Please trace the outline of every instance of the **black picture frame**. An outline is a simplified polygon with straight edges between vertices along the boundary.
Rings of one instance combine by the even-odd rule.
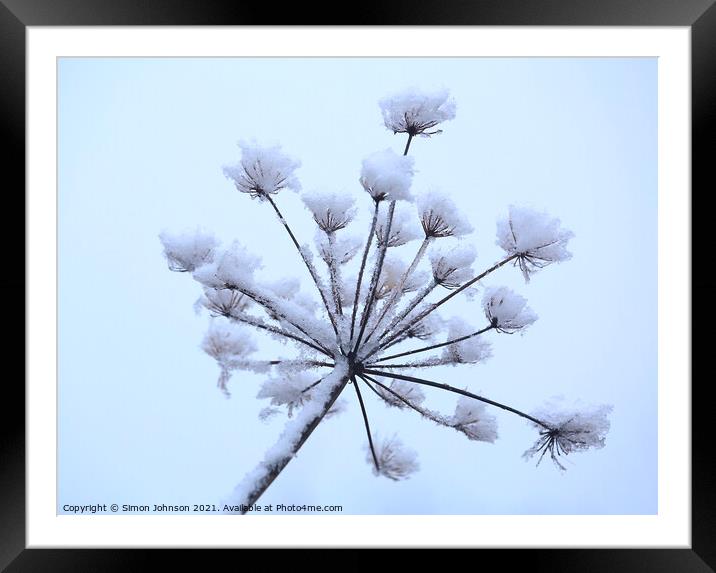
[[[24,236],[24,222],[19,213],[24,211],[25,155],[25,35],[27,26],[204,25],[284,25],[288,24],[365,25],[423,25],[682,26],[691,27],[692,83],[692,262],[705,262],[710,249],[708,210],[694,208],[698,197],[705,197],[716,189],[708,142],[713,139],[716,120],[716,7],[713,0],[439,0],[365,2],[352,13],[337,3],[335,12],[317,5],[289,4],[279,10],[272,4],[197,0],[0,0],[0,95],[3,138],[6,144],[3,203],[6,215],[2,228],[6,256],[21,251],[13,246]],[[674,381],[692,384],[692,540],[691,549],[482,550],[479,566],[486,556],[508,569],[525,567],[533,571],[609,571],[696,572],[716,570],[716,459],[713,455],[714,432],[708,396],[711,375],[697,376],[694,366],[703,361],[709,336],[692,336],[692,380]],[[7,368],[1,395],[4,410],[0,420],[0,567],[7,571],[133,571],[170,566],[169,561],[178,557],[184,567],[206,569],[219,552],[208,551],[125,549],[25,549],[25,392],[20,377]],[[716,292],[716,283],[693,264],[692,305],[700,313],[694,324],[709,325],[715,312],[709,300]],[[5,305],[6,326],[20,320],[19,292],[25,292],[25,279],[12,260],[5,268],[12,268],[0,282]],[[24,352],[24,338],[7,328],[5,365],[17,365]]]

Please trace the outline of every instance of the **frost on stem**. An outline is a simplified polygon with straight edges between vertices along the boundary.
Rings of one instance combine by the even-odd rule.
[[[445,121],[454,119],[456,106],[446,89],[430,92],[411,88],[381,99],[379,103],[386,128],[395,133],[404,133],[414,136],[418,135],[426,137],[442,132],[440,130],[428,131]]]
[[[426,237],[441,238],[453,236],[459,237],[471,233],[474,229],[465,218],[451,199],[446,195],[436,191],[432,191],[418,196],[417,204],[421,224]]]
[[[395,481],[407,479],[414,473],[419,470],[419,464],[417,460],[417,453],[413,450],[405,447],[400,439],[394,435],[393,437],[377,441],[376,446],[376,454],[378,461],[378,468],[375,467],[371,451],[366,444],[367,453],[366,461],[373,466],[373,473],[377,476],[381,475]]]
[[[391,295],[400,285],[402,279],[408,266],[404,261],[397,257],[386,256],[375,296],[376,299],[381,300]],[[420,288],[427,280],[428,276],[424,273],[414,273],[404,281],[400,290],[402,294],[413,292]]]
[[[483,299],[483,307],[487,318],[490,323],[498,332],[513,333],[523,329],[537,321],[537,315],[527,305],[526,299],[505,287],[493,287],[486,290]]]
[[[522,207],[510,206],[508,212],[508,216],[498,221],[497,226],[497,243],[509,256],[516,255],[515,264],[519,266],[527,283],[532,273],[554,262],[560,262],[570,259],[572,255],[565,247],[573,234],[570,230],[562,229],[559,219],[553,218],[545,213]]]
[[[202,342],[202,348],[206,353],[217,361],[221,369],[217,385],[225,395],[229,396],[227,384],[231,376],[231,372],[236,368],[236,361],[243,359],[258,349],[248,333],[241,328],[224,320],[218,318],[211,321],[209,329]]]
[[[164,253],[170,270],[177,272],[192,272],[197,268],[212,261],[218,242],[213,235],[197,229],[197,231],[174,234],[164,230],[159,236],[164,248]]]
[[[315,193],[313,194],[305,194],[301,197],[306,206],[311,212],[316,223],[321,230],[325,233],[333,233],[346,227],[353,219],[355,215],[355,201],[350,195],[334,193],[323,194]]]
[[[476,250],[472,245],[466,244],[460,244],[448,250],[442,249],[435,249],[429,253],[429,257],[432,269],[433,278],[436,284],[448,289],[454,289],[466,282],[475,274],[471,267],[476,257]]]
[[[280,146],[262,146],[254,142],[240,141],[238,144],[241,150],[241,158],[238,164],[224,166],[223,171],[225,176],[233,182],[238,191],[249,194],[253,198],[264,200],[269,195],[277,194],[282,189],[289,188],[295,191],[300,191],[300,184],[293,172],[300,166],[300,162],[291,158],[283,153]]]
[[[391,149],[373,153],[363,160],[360,181],[364,190],[370,194],[374,201],[391,200],[402,200],[409,201],[413,200],[410,190],[413,174],[413,158],[399,155]]]
[[[461,396],[458,400],[455,411],[450,421],[450,425],[456,429],[462,432],[471,440],[493,443],[498,438],[496,417],[488,412],[486,404],[480,402],[465,396]]]
[[[561,400],[554,399],[541,408],[531,414],[546,423],[551,429],[548,430],[541,426],[533,424],[539,430],[539,437],[535,444],[522,455],[526,460],[538,455],[537,466],[541,462],[544,456],[549,453],[551,460],[561,470],[567,469],[558,461],[560,456],[591,449],[600,449],[604,447],[607,433],[610,427],[608,416],[613,408],[609,405],[585,406],[576,406],[572,408],[566,409]]]

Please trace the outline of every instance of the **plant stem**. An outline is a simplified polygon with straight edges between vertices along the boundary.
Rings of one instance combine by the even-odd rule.
[[[300,449],[330,409],[350,379],[346,375],[336,386],[330,394],[327,399],[318,415],[309,421],[303,429],[300,436],[291,449],[276,462],[266,469],[265,474],[260,478],[255,486],[241,503],[247,506],[253,505],[280,474],[287,465]],[[258,469],[264,469],[260,465]]]
[[[358,350],[370,315],[371,309],[375,300],[375,295],[388,246],[388,238],[390,234],[396,201],[394,200],[390,202],[387,218],[385,234],[386,238],[385,242],[379,247],[378,256],[372,277],[368,295],[366,301],[361,320],[361,325],[358,337],[353,348],[354,354]]]
[[[314,266],[306,256],[295,236],[276,204],[269,194],[264,195],[273,208],[279,220],[283,225],[299,253],[317,289],[328,314],[332,327],[338,339],[339,336],[335,318],[332,312],[323,288],[320,279]]]
[[[391,296],[384,306],[369,335],[366,337],[365,342],[369,341],[371,337],[379,327],[381,322],[389,311],[396,303],[402,295],[402,291],[405,284],[414,271],[424,255],[427,248],[432,240],[432,237],[425,237],[412,262],[400,279],[399,283],[395,288]]]
[[[293,340],[308,346],[321,353],[332,358],[332,355],[324,349],[296,335],[290,333],[280,328],[265,323],[257,318],[246,315],[232,316],[234,315],[223,315],[231,320],[250,325],[255,327]]]
[[[329,270],[330,280],[333,298],[336,310],[338,316],[342,316],[343,312],[340,294],[340,281],[339,270],[335,256],[336,255],[335,248],[335,232],[327,233],[329,245],[330,257],[327,265]]]
[[[495,264],[464,284],[460,287],[452,291],[447,295],[435,303],[428,305],[428,307],[413,318],[401,329],[387,338],[385,342],[371,352],[366,358],[374,354],[384,347],[390,342],[411,328],[415,324],[427,316],[455,296],[483,278],[519,256],[518,254],[514,254]]]
[[[548,430],[554,430],[548,425],[542,421],[514,408],[458,388],[445,384],[410,376],[365,369],[360,374],[369,374],[402,380],[413,382],[445,390],[472,398],[513,413],[543,427]]]
[[[357,281],[357,283],[353,305],[352,312],[351,327],[350,340],[353,341],[355,323],[358,304],[363,276],[371,243],[374,235],[377,223],[379,207],[379,201],[375,201],[375,207],[370,230],[363,254]]]
[[[397,316],[393,318],[388,326],[380,336],[378,340],[382,340],[390,331],[393,328],[408,315],[411,311],[415,309],[419,303],[423,300],[439,285],[433,280],[428,284],[408,302],[406,306]]]
[[[470,334],[441,343],[436,344],[419,348],[413,350],[395,354],[378,359],[374,364],[401,357],[432,350],[460,342],[479,335],[496,327],[490,324],[489,326]],[[387,367],[391,365],[383,365]]]
[[[370,382],[372,382],[379,386],[392,395],[397,399],[413,410],[417,412],[422,416],[438,424],[451,427],[443,417],[435,415],[434,413],[429,410],[420,407],[414,404],[387,386],[375,379],[365,374],[358,375],[365,381],[366,385],[374,391],[381,399],[385,400],[385,398],[371,386]]]
[[[411,143],[414,136],[413,134],[408,134],[408,138],[406,144],[403,155],[406,156],[408,153],[410,146]]]
[[[355,389],[361,409],[368,440],[376,471],[380,472],[380,467],[378,461],[373,442],[366,410],[356,378],[352,376],[353,385]]]

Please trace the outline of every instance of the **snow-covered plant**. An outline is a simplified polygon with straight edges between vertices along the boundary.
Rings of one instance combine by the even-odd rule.
[[[524,418],[538,430],[537,441],[524,455],[541,459],[547,452],[558,468],[565,468],[558,458],[571,453],[604,447],[610,406],[565,409],[553,403],[530,414],[458,386],[425,378],[420,371],[437,366],[461,367],[485,361],[491,354],[489,334],[522,332],[537,319],[524,298],[505,287],[486,287],[483,281],[511,263],[520,268],[527,282],[534,271],[571,257],[566,245],[573,233],[562,228],[559,220],[529,208],[511,206],[497,225],[497,243],[505,252],[504,257],[477,274],[473,269],[477,251],[465,238],[473,229],[448,194],[432,192],[420,195],[415,206],[411,186],[415,166],[408,155],[413,137],[440,134],[439,124],[455,117],[455,105],[447,90],[431,93],[409,90],[379,102],[387,129],[408,135],[402,156],[389,148],[364,158],[358,182],[367,193],[308,193],[302,198],[317,227],[315,242],[318,258],[307,244],[300,243],[276,202],[281,189],[301,189],[295,173],[299,164],[280,149],[242,141],[240,162],[223,170],[237,190],[271,207],[304,264],[318,296],[311,298],[302,289],[300,280],[286,278],[272,284],[260,279],[261,260],[236,241],[223,248],[214,237],[201,231],[160,235],[170,270],[191,273],[203,290],[195,307],[208,310],[213,320],[202,347],[220,366],[219,387],[227,394],[231,375],[238,369],[267,375],[257,397],[270,401],[258,414],[265,421],[284,412],[288,417],[283,433],[255,469],[240,482],[231,495],[232,504],[250,507],[280,474],[322,420],[345,412],[345,401],[338,398],[351,385],[367,435],[367,458],[376,475],[399,481],[418,470],[417,456],[396,437],[374,441],[362,389],[370,389],[386,406],[409,410],[436,424],[460,432],[473,441],[494,443],[498,436],[493,407]],[[258,349],[249,332],[250,328],[292,345],[298,353],[293,357],[256,360],[248,358]],[[474,325],[464,316],[444,320],[437,311],[462,292],[472,301],[478,286],[483,291],[482,310],[470,314],[480,321]],[[446,414],[426,407],[425,386],[459,395],[453,414]],[[355,200],[372,203],[370,226],[362,240],[346,233],[356,214]],[[409,243],[420,240],[412,259],[401,258]]]

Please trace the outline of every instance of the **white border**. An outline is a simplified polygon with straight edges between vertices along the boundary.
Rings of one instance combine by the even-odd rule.
[[[317,546],[345,546],[348,542],[360,546],[593,547],[690,547],[690,292],[690,28],[512,28],[490,27],[413,28],[123,28],[27,28],[27,213],[28,292],[27,329],[27,547],[155,547]],[[658,516],[271,516],[56,516],[56,293],[48,287],[56,282],[56,57],[61,56],[288,56],[513,56],[658,57],[659,259],[659,355],[659,475]],[[666,333],[680,333],[666,340]]]

